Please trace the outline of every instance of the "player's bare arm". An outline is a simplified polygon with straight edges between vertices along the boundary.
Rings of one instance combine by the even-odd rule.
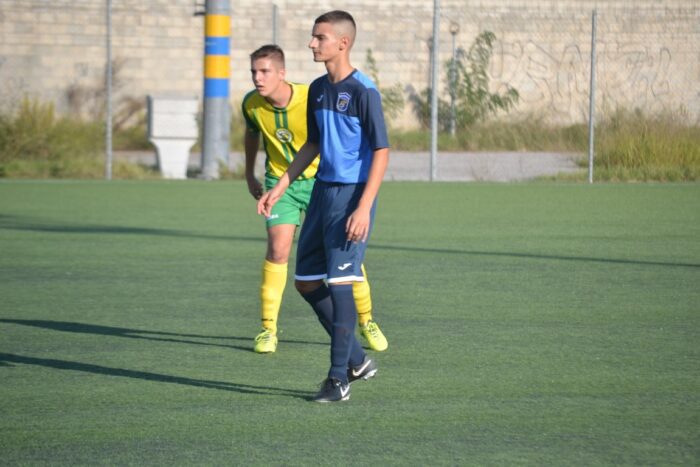
[[[246,129],[244,137],[245,163],[245,174],[248,187],[250,193],[257,201],[262,196],[263,192],[262,186],[255,176],[255,165],[260,139],[260,133]]]
[[[369,232],[371,208],[377,195],[385,174],[389,159],[389,148],[382,148],[374,151],[372,162],[363,194],[358,203],[358,207],[349,217],[346,224],[347,240],[356,242],[361,241],[366,241]]]
[[[313,161],[319,153],[319,148],[318,144],[307,141],[300,149],[290,165],[274,187],[269,191],[263,194],[258,201],[257,210],[258,214],[269,216],[272,208],[281,197],[289,186]]]

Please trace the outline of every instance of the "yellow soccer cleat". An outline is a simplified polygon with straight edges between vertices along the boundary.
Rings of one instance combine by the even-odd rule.
[[[365,325],[360,327],[361,333],[368,343],[371,349],[378,352],[384,351],[388,348],[388,344],[387,340],[380,329],[377,323],[371,320]]]
[[[272,353],[276,351],[278,340],[275,334],[271,331],[267,329],[263,329],[255,338],[255,342],[254,351],[257,353]]]

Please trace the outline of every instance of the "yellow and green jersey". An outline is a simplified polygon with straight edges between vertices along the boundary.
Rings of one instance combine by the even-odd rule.
[[[292,96],[286,108],[277,108],[271,104],[254,89],[243,98],[242,109],[248,131],[262,133],[264,147],[266,155],[266,171],[268,175],[278,178],[283,174],[307,139],[307,105],[308,85],[289,83],[292,87]],[[319,158],[317,157],[299,177],[305,179],[314,177],[318,168]]]

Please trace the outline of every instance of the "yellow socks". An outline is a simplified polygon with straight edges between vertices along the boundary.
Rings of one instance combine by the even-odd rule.
[[[288,268],[287,263],[281,264],[274,263],[264,260],[261,288],[261,313],[262,327],[276,333],[277,331],[277,322],[283,294],[286,285]],[[372,305],[370,291],[370,287],[363,264],[362,269],[365,276],[365,280],[361,282],[353,282],[352,290],[358,314],[358,323],[362,326],[366,325],[372,318]]]
[[[287,263],[281,264],[274,263],[264,260],[261,289],[261,316],[263,328],[268,329],[276,334],[277,330],[277,320],[287,279]]]
[[[388,347],[388,341],[380,329],[377,323],[372,320],[372,306],[369,283],[364,265],[362,265],[362,269],[365,280],[361,282],[353,282],[353,294],[358,314],[358,320],[361,334],[366,340],[372,350],[380,352],[385,351]]]
[[[372,311],[372,305],[370,291],[370,287],[364,265],[361,265],[362,269],[365,279],[366,280],[360,282],[354,281],[352,286],[353,294],[358,315],[358,322],[360,326],[366,325],[372,318],[371,309]]]

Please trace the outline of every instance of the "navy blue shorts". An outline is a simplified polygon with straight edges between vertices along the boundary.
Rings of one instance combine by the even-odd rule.
[[[295,279],[305,281],[324,279],[329,283],[364,281],[361,267],[369,238],[364,242],[356,242],[347,241],[346,225],[348,217],[354,212],[363,193],[365,184],[349,184],[329,183],[317,180],[312,191],[311,200],[301,230],[297,250]],[[369,232],[373,228],[376,200],[371,210]]]

